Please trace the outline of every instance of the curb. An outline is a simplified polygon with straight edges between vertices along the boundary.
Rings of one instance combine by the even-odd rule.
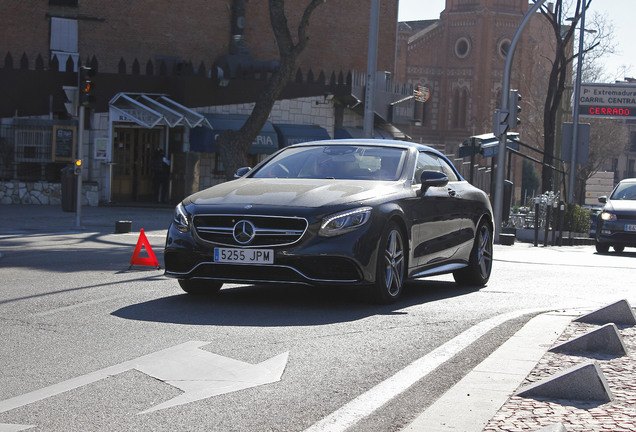
[[[535,317],[441,397],[402,431],[405,432],[481,432],[488,422],[497,412],[520,385],[544,355],[578,314],[573,312],[548,312]],[[462,412],[458,412],[458,407],[462,408]]]

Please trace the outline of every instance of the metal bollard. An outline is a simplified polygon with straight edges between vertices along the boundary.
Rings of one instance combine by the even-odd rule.
[[[559,229],[561,233],[559,238],[559,242],[558,246],[563,246],[563,238],[564,220],[564,216],[565,208],[564,204],[560,204],[559,221]]]
[[[546,208],[546,216],[545,225],[544,240],[544,244],[543,242],[544,247],[548,246],[548,238],[550,226],[551,212],[551,205],[547,203]]]
[[[534,247],[538,247],[539,226],[539,218],[540,204],[540,200],[537,196],[537,198],[535,198],[535,206],[534,227]]]
[[[558,204],[556,201],[553,204],[553,208],[552,235],[552,239],[551,243],[553,247],[556,245],[557,234],[558,230]]]

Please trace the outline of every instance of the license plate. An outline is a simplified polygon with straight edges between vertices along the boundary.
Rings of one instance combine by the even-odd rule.
[[[626,226],[625,224],[625,231],[636,232],[636,225],[631,224],[627,224]]]
[[[271,249],[249,249],[227,248],[214,248],[214,262],[229,263],[256,264],[273,264],[274,260],[274,251]]]

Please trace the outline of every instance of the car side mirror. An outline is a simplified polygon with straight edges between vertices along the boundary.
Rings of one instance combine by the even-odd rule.
[[[237,170],[234,176],[234,178],[239,178],[243,176],[248,173],[251,169],[251,167],[242,167]]]
[[[600,196],[599,198],[598,196],[598,201],[603,204],[606,204],[607,202],[607,196]]]
[[[442,172],[438,171],[423,171],[421,174],[421,191],[422,197],[428,188],[433,187],[442,187],[447,185],[449,181],[447,175]]]

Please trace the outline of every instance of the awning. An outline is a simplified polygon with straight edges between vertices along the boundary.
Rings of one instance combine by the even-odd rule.
[[[200,152],[213,153],[217,152],[217,148],[216,141],[221,131],[226,130],[239,130],[243,125],[249,116],[245,115],[233,114],[203,114],[205,118],[214,130],[203,129],[203,128],[192,129],[190,133],[190,150]],[[267,121],[252,144],[249,151],[250,154],[270,154],[278,150],[278,139],[277,134],[271,122]]]
[[[199,126],[203,126],[211,129],[212,127],[204,116],[178,103],[162,94],[128,93],[118,93],[109,103],[109,110],[113,121],[133,122],[138,124],[147,128],[152,128],[158,125],[165,125],[171,127],[180,126],[186,126],[193,128]]]
[[[285,124],[274,124],[274,127],[278,135],[279,143],[279,147],[285,147],[294,144],[311,141],[322,140],[327,140],[331,138],[327,130],[317,125]]]

